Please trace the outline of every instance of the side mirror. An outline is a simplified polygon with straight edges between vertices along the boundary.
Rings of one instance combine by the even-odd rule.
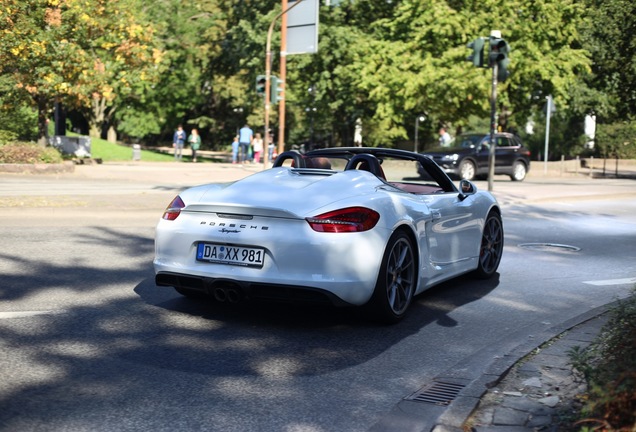
[[[471,195],[477,192],[477,187],[471,182],[467,180],[463,179],[462,181],[461,179],[459,186],[460,194],[459,196],[460,200],[464,200],[467,196]]]

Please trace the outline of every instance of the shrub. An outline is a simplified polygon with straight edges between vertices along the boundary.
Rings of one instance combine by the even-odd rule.
[[[636,289],[629,299],[621,301],[611,313],[609,320],[603,328],[598,338],[585,350],[573,350],[571,354],[572,364],[585,376],[589,389],[588,400],[582,411],[584,419],[578,422],[584,430],[623,431],[636,431]]]
[[[50,147],[44,148],[36,144],[30,143],[13,143],[9,144],[0,145],[0,163],[19,164],[50,163],[60,163],[64,160],[57,149]]]
[[[2,145],[15,141],[17,138],[17,134],[13,132],[6,130],[1,130],[0,128],[0,145]]]

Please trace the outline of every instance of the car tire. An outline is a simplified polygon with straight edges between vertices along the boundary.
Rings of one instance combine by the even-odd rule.
[[[373,319],[388,324],[397,323],[404,317],[413,297],[417,283],[417,265],[412,240],[404,231],[397,231],[392,235],[387,244],[382,261],[374,292],[368,305]]]
[[[471,181],[475,179],[476,173],[476,166],[471,160],[465,160],[460,163],[459,168],[459,173],[460,179],[465,179]]]
[[[526,166],[523,162],[519,161],[515,161],[512,167],[512,173],[510,177],[512,181],[523,181],[525,178],[527,174],[527,170]]]
[[[504,234],[501,216],[495,211],[491,211],[488,215],[483,229],[478,260],[478,267],[473,273],[474,276],[481,279],[487,279],[493,276],[497,270],[502,256],[504,243]]]

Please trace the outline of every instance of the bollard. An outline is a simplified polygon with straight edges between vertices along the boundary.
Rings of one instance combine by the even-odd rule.
[[[132,146],[133,150],[133,155],[132,157],[133,161],[140,161],[141,159],[141,148],[139,144],[135,144]]]

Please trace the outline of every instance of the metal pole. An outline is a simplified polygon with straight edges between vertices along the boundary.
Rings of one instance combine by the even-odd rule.
[[[419,115],[416,117],[415,126],[415,131],[414,148],[414,152],[418,154],[418,148],[419,140],[418,142],[419,122],[423,121],[427,118],[423,115]]]
[[[548,161],[549,143],[549,133],[550,127],[551,107],[552,99],[551,95],[546,97],[547,101],[546,112],[546,129],[545,136],[544,159],[544,174],[547,174]]]
[[[271,40],[274,26],[277,20],[282,16],[283,16],[290,10],[302,2],[302,0],[298,0],[295,4],[288,8],[284,8],[271,22],[268,30],[266,46],[266,59],[265,63],[266,68],[265,99],[265,110],[264,141],[268,146],[269,132],[269,121],[270,111],[271,87],[270,83],[271,75],[271,63],[272,59],[271,46]],[[263,168],[266,169],[268,160],[268,152],[264,151],[263,164]],[[286,0],[283,0],[285,4],[286,6]]]
[[[287,14],[283,14],[281,21],[280,64],[280,78],[282,82],[281,86],[281,99],[279,102],[279,115],[278,119],[279,123],[278,146],[278,154],[280,154],[284,151],[285,143],[285,100],[286,78],[286,56],[287,54],[286,49],[287,45],[286,41],[287,35]],[[281,8],[283,11],[287,10],[288,2],[287,0],[281,0]]]
[[[414,153],[418,153],[418,138],[419,120],[419,116],[417,116],[415,122],[415,128],[414,147]]]
[[[493,191],[493,182],[495,162],[495,136],[497,123],[496,114],[497,81],[498,69],[497,63],[495,62],[492,68],[492,83],[491,106],[491,116],[490,139],[489,157],[488,160],[489,164],[488,173],[488,190]]]

